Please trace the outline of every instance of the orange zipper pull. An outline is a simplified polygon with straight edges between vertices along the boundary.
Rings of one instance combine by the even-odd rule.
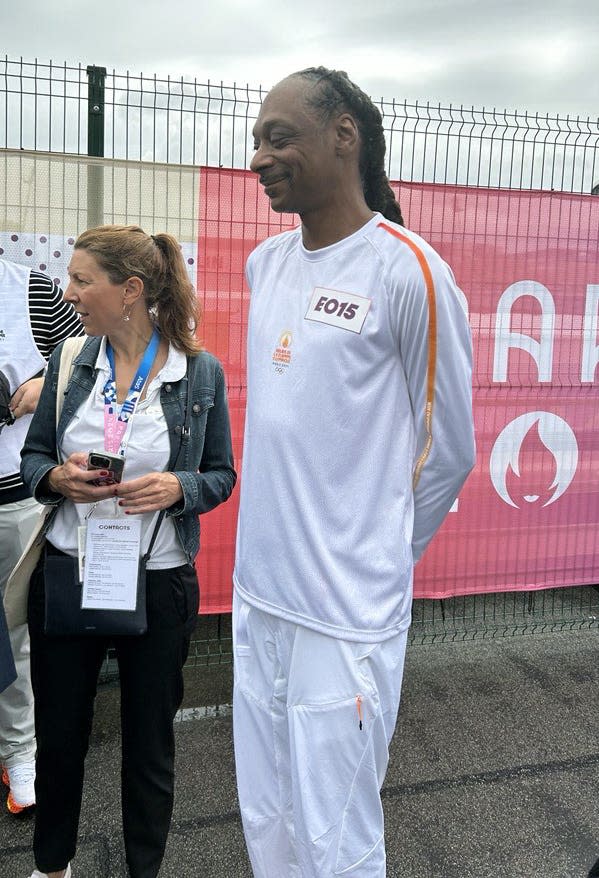
[[[362,715],[362,700],[363,700],[361,695],[356,695],[356,703],[359,721],[359,728],[360,732],[363,728]]]

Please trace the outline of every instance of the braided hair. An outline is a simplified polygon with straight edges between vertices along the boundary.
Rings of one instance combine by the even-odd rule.
[[[321,66],[303,69],[292,75],[304,78],[319,85],[307,98],[307,104],[320,112],[325,120],[330,120],[336,113],[349,112],[357,124],[361,140],[359,168],[365,200],[370,209],[381,213],[388,219],[400,225],[404,225],[400,207],[390,186],[384,164],[386,147],[381,113],[368,96],[350,80],[346,72],[328,69]]]

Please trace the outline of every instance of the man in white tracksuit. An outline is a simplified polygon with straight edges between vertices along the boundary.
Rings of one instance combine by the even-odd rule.
[[[406,229],[384,170],[385,143],[380,113],[365,94],[341,72],[312,68],[284,79],[266,96],[254,129],[255,153],[251,163],[275,211],[299,213],[301,227],[263,241],[248,258],[247,275],[251,293],[248,339],[248,396],[234,587],[234,728],[239,797],[249,855],[256,878],[326,878],[337,875],[380,878],[386,874],[381,789],[397,715],[412,597],[413,567],[447,514],[475,460],[471,400],[471,340],[462,296],[447,265],[425,241]]]

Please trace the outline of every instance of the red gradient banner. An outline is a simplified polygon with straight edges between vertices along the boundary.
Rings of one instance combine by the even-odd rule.
[[[598,393],[595,385],[599,348],[599,198],[590,195],[473,188],[434,184],[394,183],[407,226],[425,237],[452,267],[468,308],[474,348],[474,411],[477,441],[477,463],[457,502],[415,570],[415,596],[436,598],[477,593],[599,583],[599,554],[595,548],[599,519]],[[220,358],[227,374],[237,470],[242,479],[242,444],[245,401],[245,336],[247,325],[248,292],[244,276],[245,259],[258,241],[296,224],[297,217],[273,214],[253,173],[206,167],[201,174],[197,288],[204,308],[203,341]],[[202,548],[198,561],[201,586],[201,613],[229,611],[239,488],[225,505],[202,517]]]

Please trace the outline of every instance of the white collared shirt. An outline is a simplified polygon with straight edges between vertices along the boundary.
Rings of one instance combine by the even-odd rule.
[[[166,362],[149,384],[145,398],[139,402],[133,417],[126,451],[123,481],[135,479],[150,472],[162,472],[166,470],[170,454],[168,429],[160,401],[160,390],[163,383],[179,381],[186,373],[186,357],[171,344]],[[104,446],[104,386],[110,375],[110,367],[106,353],[106,338],[101,343],[96,362],[98,373],[94,389],[78,409],[67,427],[60,450],[63,460],[76,451],[102,450]],[[73,556],[77,555],[77,532],[92,508],[91,504],[76,504],[66,501],[60,507],[48,534],[49,541],[57,548]],[[186,564],[185,554],[177,537],[173,521],[166,516],[162,522],[147,567],[151,569],[166,569]],[[92,514],[99,519],[125,515],[113,498],[97,504]],[[142,515],[141,553],[146,552],[159,512]]]

